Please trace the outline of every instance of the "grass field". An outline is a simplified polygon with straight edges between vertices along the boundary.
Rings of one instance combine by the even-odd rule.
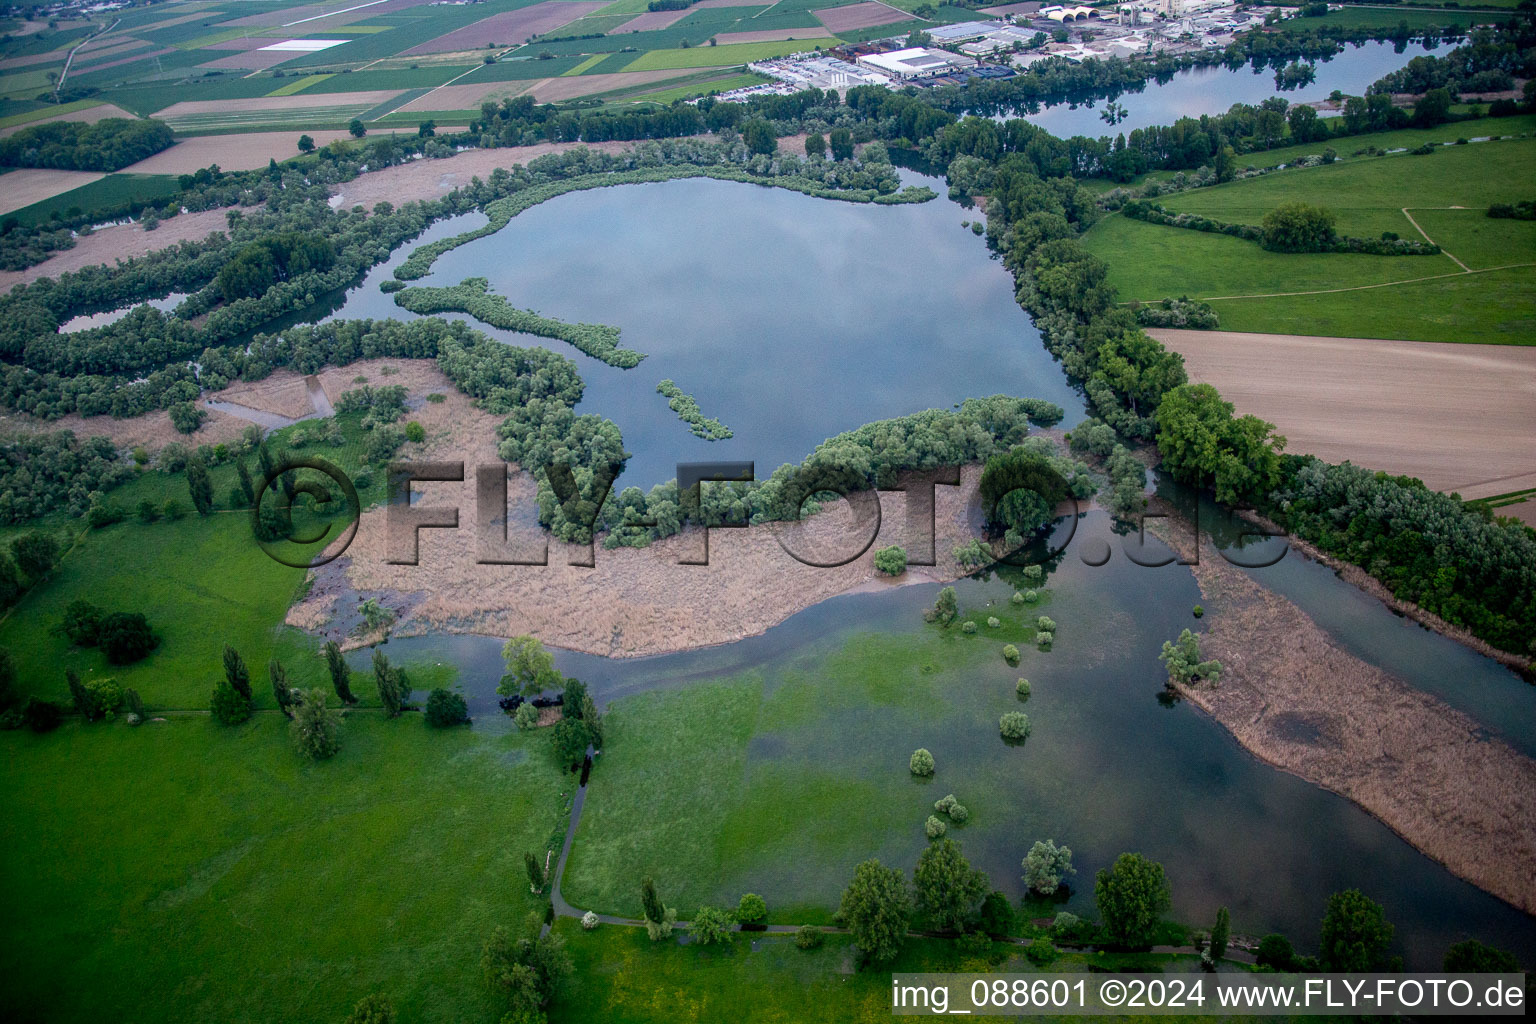
[[[650,942],[642,929],[603,926],[586,933],[568,919],[556,924],[577,966],[577,977],[565,987],[549,1014],[552,1024],[600,1021],[627,1024],[751,1020],[775,1024],[887,1020],[891,1014],[891,976],[897,973],[962,972],[1053,975],[1091,971],[1131,971],[1141,974],[1186,974],[1199,970],[1195,956],[1062,952],[1055,961],[1040,968],[1022,956],[1022,947],[996,944],[984,956],[967,958],[948,940],[910,938],[892,963],[855,971],[856,954],[847,935],[828,934],[820,950],[799,950],[790,935],[735,935],[730,943],[711,947]],[[1219,1018],[1163,1016],[1154,1019],[1177,1022]]]
[[[1370,238],[1390,230],[1406,238],[1422,237],[1409,216],[1450,255],[1406,257],[1273,253],[1245,240],[1109,216],[1085,235],[1085,245],[1110,264],[1110,279],[1125,300],[1186,294],[1215,300],[1224,327],[1230,330],[1415,340],[1536,344],[1536,294],[1530,267],[1487,274],[1464,273],[1536,263],[1536,223],[1491,220],[1482,214],[1492,202],[1513,202],[1510,192],[1536,157],[1536,140],[1521,139],[1441,148],[1429,156],[1363,157],[1320,167],[1291,170],[1167,197],[1163,203],[1173,211],[1197,213],[1229,222],[1256,224],[1278,204],[1302,200],[1335,211],[1339,233]]]
[[[544,736],[431,729],[414,713],[394,722],[372,713],[353,713],[344,723],[341,752],[331,761],[308,764],[292,750],[281,715],[265,714],[230,730],[192,716],[133,728],[122,723],[72,724],[44,737],[21,732],[0,733],[2,797],[0,881],[9,892],[0,938],[9,950],[8,1004],[16,1019],[79,1022],[118,1020],[265,1022],[284,1020],[341,1021],[364,993],[382,992],[406,1021],[495,1021],[500,1012],[478,978],[479,948],[496,924],[517,931],[535,905],[523,875],[523,851],[545,851],[562,830],[570,778],[553,767]]]

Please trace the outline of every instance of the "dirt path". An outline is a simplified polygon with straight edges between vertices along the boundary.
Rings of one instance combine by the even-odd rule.
[[[1412,215],[1409,208],[1404,207],[1402,212],[1412,225],[1426,241],[1433,245],[1438,245],[1415,219]],[[1473,273],[1469,267],[1448,251],[1441,247],[1441,253],[1453,261],[1467,273]],[[1430,209],[1451,209],[1447,208],[1427,208]]]
[[[1398,833],[1404,840],[1460,876],[1528,913],[1536,913],[1536,763],[1488,735],[1474,720],[1345,651],[1293,603],[1257,584],[1249,573],[1230,565],[1215,552],[1207,538],[1193,571],[1206,605],[1201,655],[1221,661],[1225,669],[1218,686],[1179,686],[1180,694],[1216,719],[1248,750],[1266,762],[1352,800]],[[1187,555],[1192,546],[1187,535],[1171,541]]]

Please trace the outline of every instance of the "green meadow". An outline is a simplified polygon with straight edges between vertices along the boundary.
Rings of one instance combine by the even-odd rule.
[[[204,715],[130,727],[122,722],[68,725],[40,737],[25,731],[1,733],[0,883],[9,894],[0,934],[8,952],[7,1006],[14,1019],[83,1022],[142,1020],[246,1022],[341,1021],[361,996],[378,991],[392,1000],[403,1021],[496,1020],[498,1004],[479,981],[478,952],[495,925],[516,932],[543,901],[529,894],[522,861],[525,850],[544,854],[563,832],[571,778],[554,767],[544,737],[466,727],[435,731],[414,714],[390,721],[373,712],[351,712],[344,721],[340,754],[327,762],[309,762],[293,751],[282,716],[262,713],[237,728],[221,727]]]
[[[1110,278],[1124,302],[1190,294],[1213,301],[1224,327],[1231,330],[1456,342],[1533,343],[1536,292],[1529,264],[1536,264],[1536,223],[1488,219],[1484,213],[1491,203],[1516,201],[1507,183],[1520,180],[1536,156],[1536,140],[1525,138],[1437,147],[1430,155],[1363,156],[1329,165],[1291,169],[1160,198],[1170,211],[1194,213],[1232,223],[1259,224],[1266,213],[1285,203],[1302,202],[1325,207],[1336,214],[1339,234],[1370,238],[1391,231],[1406,239],[1428,236],[1445,250],[1436,257],[1274,253],[1244,239],[1134,221],[1118,215],[1105,218],[1085,235],[1085,245],[1110,265]]]

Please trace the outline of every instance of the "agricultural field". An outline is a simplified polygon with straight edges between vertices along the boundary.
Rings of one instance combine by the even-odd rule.
[[[1531,268],[1536,265],[1536,223],[1487,218],[1488,205],[1515,201],[1508,188],[1536,158],[1536,139],[1521,138],[1464,145],[1441,144],[1429,155],[1396,154],[1360,157],[1325,166],[1288,170],[1161,198],[1171,212],[1198,214],[1229,223],[1258,225],[1266,213],[1285,203],[1302,202],[1325,207],[1336,215],[1338,234],[1371,239],[1389,231],[1405,238],[1428,238],[1442,247],[1442,255],[1289,254],[1265,251],[1255,241],[1131,220],[1119,215],[1105,218],[1084,237],[1089,249],[1111,262],[1111,280],[1124,299],[1153,300],[1187,294],[1213,302],[1224,328],[1241,331],[1452,342],[1536,343],[1536,295]]]

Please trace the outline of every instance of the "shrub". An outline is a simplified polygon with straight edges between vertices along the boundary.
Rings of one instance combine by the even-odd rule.
[[[688,927],[689,934],[701,945],[708,945],[728,941],[733,922],[730,914],[726,911],[715,907],[703,906],[698,909]]]
[[[426,705],[425,716],[428,725],[435,727],[447,727],[467,723],[469,719],[466,703],[462,695],[443,688],[436,688],[430,692]]]
[[[1204,609],[1202,605],[1196,604],[1193,608],[1193,615],[1197,618],[1203,617]]]
[[[1053,895],[1067,875],[1076,873],[1072,863],[1072,853],[1070,848],[1058,845],[1050,839],[1035,842],[1022,862],[1024,880],[1029,889],[1042,895]]]
[[[1006,662],[1011,665],[1017,665],[1020,659],[1020,653],[1017,647],[1011,643],[1003,647],[1002,654]]]
[[[1050,617],[1042,615],[1037,618],[1037,630],[1044,632],[1054,632],[1057,627],[1055,622]]]
[[[227,680],[220,680],[214,688],[211,703],[211,709],[214,720],[223,725],[236,725],[248,720],[252,713],[252,702],[233,688]]]
[[[530,703],[525,702],[520,704],[513,716],[514,722],[519,730],[526,731],[531,730],[537,726],[540,711]]]
[[[957,598],[955,590],[952,586],[946,586],[940,590],[935,602],[933,609],[942,624],[947,625],[955,618],[958,610]]]
[[[1290,972],[1296,965],[1296,958],[1291,942],[1284,936],[1277,933],[1266,934],[1260,941],[1256,953],[1256,964],[1261,967],[1267,967],[1280,972]]]
[[[952,822],[956,824],[963,824],[968,820],[969,814],[968,809],[963,805],[956,803],[949,809],[949,816]]]
[[[918,748],[911,756],[909,763],[909,768],[912,774],[921,777],[931,777],[935,772],[936,767],[934,759],[930,752],[925,748]]]
[[[1034,940],[1026,947],[1025,954],[1028,959],[1038,967],[1052,962],[1057,956],[1057,951],[1055,947],[1049,940],[1042,937]]]
[[[986,621],[986,625],[990,628],[995,629],[1000,627],[1001,623],[999,619],[995,617],[989,616]]]
[[[1042,631],[1037,633],[1036,640],[1038,647],[1043,650],[1051,647],[1054,641],[1054,633],[1047,631]]]
[[[1016,692],[1018,696],[1027,700],[1031,696],[1032,690],[1029,680],[1021,678],[1017,680],[1016,688]]]
[[[1031,564],[1024,567],[1023,572],[1024,579],[1032,583],[1038,583],[1043,581],[1044,575],[1044,570],[1042,566],[1038,564]]]
[[[1001,734],[1005,739],[1013,741],[1022,741],[1028,738],[1031,732],[1031,723],[1026,713],[1019,711],[1009,711],[1002,715],[999,722]]]
[[[820,948],[824,941],[824,933],[815,926],[808,924],[800,926],[796,934],[795,944],[798,948],[804,950],[812,950]]]
[[[158,646],[159,641],[152,631],[144,615],[140,613],[114,612],[102,618],[99,634],[99,643],[110,663],[117,665],[128,664],[141,660]]]
[[[293,719],[289,724],[293,742],[298,752],[314,760],[322,760],[331,757],[339,750],[340,716],[337,712],[327,707],[325,691],[317,688],[302,692],[293,710]]]
[[[396,1018],[393,1006],[386,998],[377,994],[370,994],[363,997],[356,1005],[344,1024],[394,1024]]]
[[[1032,604],[1037,602],[1039,597],[1037,591],[1033,589],[1030,589],[1024,592],[1024,598],[1025,602]]]
[[[760,924],[766,918],[768,910],[765,900],[757,894],[747,893],[740,898],[735,916],[737,921],[744,927]]]
[[[962,631],[966,634],[975,634],[978,628],[975,622],[971,620],[967,620],[962,623]]]
[[[21,714],[24,723],[32,732],[41,734],[51,731],[61,723],[64,714],[62,706],[56,703],[31,696],[23,706]]]
[[[1263,217],[1261,246],[1272,251],[1290,253],[1319,252],[1329,251],[1337,240],[1335,228],[1336,219],[1332,211],[1298,202],[1283,204]]]
[[[885,575],[894,576],[900,575],[906,571],[908,560],[905,550],[899,546],[893,545],[877,551],[874,557],[874,564],[877,570]]]
[[[1025,603],[1026,599],[1023,593],[1019,591],[1015,591],[1010,598],[1011,602],[1015,605],[1020,605]]]
[[[595,929],[599,923],[598,915],[594,912],[589,910],[582,915],[581,922],[583,929],[589,931]]]
[[[935,840],[944,836],[947,831],[947,825],[943,820],[936,816],[930,815],[926,820],[924,827],[925,833],[930,840]]]
[[[948,794],[940,800],[935,802],[934,807],[935,812],[940,813],[947,814],[958,802],[954,794]]]
[[[1061,911],[1055,916],[1050,927],[1052,935],[1057,941],[1074,938],[1083,924],[1081,918],[1071,912]]]
[[[405,426],[404,431],[406,440],[415,443],[421,443],[425,441],[426,435],[424,427],[418,421],[409,421]]]
[[[99,712],[106,718],[111,719],[124,702],[123,690],[113,677],[86,680],[83,684],[93,699]]]
[[[1166,664],[1171,681],[1187,684],[1199,681],[1207,681],[1218,684],[1222,669],[1221,663],[1215,660],[1201,661],[1199,638],[1186,628],[1176,641],[1164,643],[1159,659]]]

